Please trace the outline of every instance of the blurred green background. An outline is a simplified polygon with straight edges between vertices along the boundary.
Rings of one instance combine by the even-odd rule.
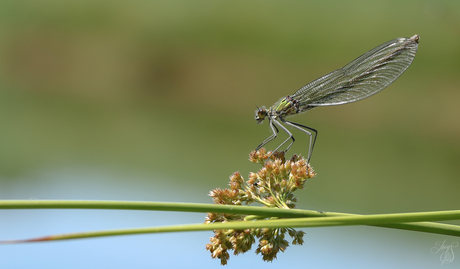
[[[459,209],[460,140],[460,1],[144,1],[2,1],[0,7],[0,199],[93,199],[212,202],[207,193],[215,187],[227,187],[228,177],[236,170],[245,175],[260,168],[247,161],[248,153],[270,134],[267,123],[258,126],[254,120],[255,106],[268,106],[313,80],[344,65],[368,50],[391,39],[419,34],[421,38],[418,53],[411,67],[389,88],[371,98],[349,105],[319,108],[290,119],[320,131],[311,163],[318,174],[299,196],[299,208],[364,214]],[[429,253],[436,242],[455,238],[364,227],[308,229],[304,246],[291,247],[273,263],[267,265],[252,253],[230,259],[229,267],[247,265],[254,267],[317,266],[322,268],[353,267],[441,267],[439,255]],[[47,261],[46,268],[124,267],[150,268],[153,264],[173,269],[192,261],[201,267],[216,267],[220,262],[211,260],[204,248],[212,232],[71,241],[39,245],[1,246],[0,263],[16,268],[29,268]],[[203,222],[204,214],[38,210],[0,211],[0,239],[13,239],[65,232]],[[297,141],[289,153],[306,154],[307,140],[303,134],[295,132]],[[182,258],[177,260],[179,239]],[[459,258],[449,265],[460,264]]]

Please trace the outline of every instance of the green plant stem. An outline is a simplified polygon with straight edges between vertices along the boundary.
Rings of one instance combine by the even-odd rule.
[[[73,201],[51,200],[0,200],[0,209],[100,209],[133,210],[148,210],[194,212],[215,212],[276,217],[284,219],[204,224],[179,225],[174,226],[102,231],[52,236],[39,239],[19,241],[13,242],[28,242],[48,240],[56,240],[132,234],[170,232],[198,231],[220,229],[274,228],[281,227],[319,227],[353,225],[367,225],[448,235],[460,236],[460,227],[455,225],[421,222],[423,223],[407,223],[411,222],[452,220],[460,219],[460,210],[429,212],[369,215],[366,216],[340,213],[326,213],[307,210],[270,208],[246,206],[236,206],[205,204],[179,203],[145,202],[101,201]]]
[[[142,228],[113,230],[66,234],[42,237],[26,240],[4,241],[0,243],[10,243],[33,242],[56,240],[62,240],[88,238],[97,237],[126,235],[154,233],[200,231],[222,229],[231,229],[240,230],[252,228],[271,228],[288,227],[292,228],[299,227],[321,227],[334,226],[357,225],[374,225],[382,227],[381,223],[390,223],[408,219],[415,221],[426,219],[431,219],[444,220],[453,218],[448,211],[442,211],[440,212],[418,213],[386,214],[363,216],[352,216],[330,217],[306,218],[284,219],[275,220],[243,221],[222,223],[178,225],[172,226]],[[435,223],[421,223],[419,231],[425,232],[424,228],[429,229],[430,227],[441,231],[450,226],[450,231],[447,233],[442,233],[456,236],[460,236],[460,227],[452,225],[446,225],[439,226]],[[399,227],[390,227],[397,224],[392,224],[387,227],[394,228]]]

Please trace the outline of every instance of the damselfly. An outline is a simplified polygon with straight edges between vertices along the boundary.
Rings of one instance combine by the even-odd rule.
[[[340,69],[336,70],[313,81],[301,88],[292,95],[282,98],[269,109],[264,107],[256,109],[255,118],[258,124],[268,117],[272,134],[255,149],[258,150],[269,142],[276,138],[280,128],[287,133],[289,137],[274,150],[276,151],[290,140],[292,140],[285,152],[292,146],[295,140],[292,134],[284,125],[293,127],[306,133],[310,138],[307,161],[310,161],[317,135],[317,130],[294,122],[287,121],[286,117],[304,112],[319,106],[339,105],[359,101],[377,93],[391,84],[410,66],[415,56],[419,41],[419,35],[415,35],[410,38],[397,38],[387,42],[365,53]]]

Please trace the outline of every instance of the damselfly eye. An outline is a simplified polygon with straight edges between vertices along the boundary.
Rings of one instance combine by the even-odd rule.
[[[258,108],[260,109],[256,110],[255,115],[255,119],[259,125],[263,120],[264,120],[268,113],[266,109],[262,108]]]

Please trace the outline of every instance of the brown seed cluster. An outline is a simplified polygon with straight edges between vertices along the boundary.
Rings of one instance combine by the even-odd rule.
[[[292,192],[303,188],[307,179],[315,176],[314,171],[303,157],[294,155],[291,159],[286,161],[284,153],[271,153],[261,149],[251,152],[249,160],[254,163],[259,163],[263,167],[256,173],[250,173],[246,182],[238,171],[230,176],[230,189],[215,189],[209,193],[215,204],[234,205],[250,204],[256,202],[268,207],[274,207],[287,209],[294,208],[297,200]],[[235,255],[247,252],[255,242],[256,238],[260,241],[256,253],[261,254],[264,261],[272,261],[280,251],[284,252],[290,243],[284,238],[287,232],[293,239],[292,244],[302,244],[304,232],[295,230],[291,228],[257,228],[255,229],[238,230],[228,229],[214,231],[215,235],[210,239],[210,243],[206,245],[206,249],[210,251],[212,257],[220,259],[222,265],[226,265],[229,258],[229,249]],[[208,213],[205,223],[210,223],[236,221],[245,221],[246,215],[241,215],[218,213]]]

